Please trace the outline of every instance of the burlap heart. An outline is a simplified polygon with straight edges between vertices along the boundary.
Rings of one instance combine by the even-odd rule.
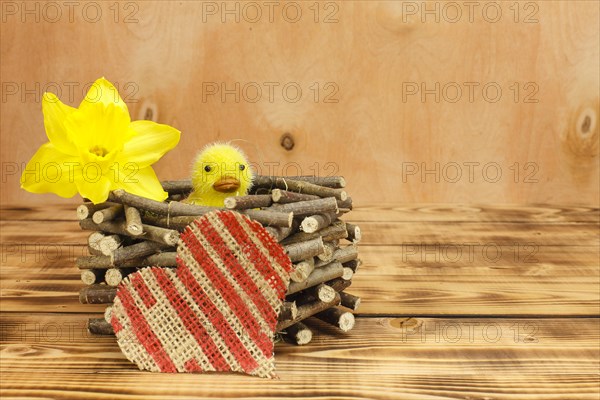
[[[170,372],[225,371],[243,372],[264,377],[274,377],[273,340],[279,311],[288,286],[291,263],[283,249],[260,224],[234,212],[218,211],[201,217],[188,226],[182,235],[178,248],[177,269],[145,268],[131,275],[119,285],[112,310],[112,324],[120,347],[124,354],[142,370]]]

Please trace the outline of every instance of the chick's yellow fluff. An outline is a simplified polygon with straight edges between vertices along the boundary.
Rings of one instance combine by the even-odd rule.
[[[188,203],[207,206],[223,207],[225,198],[233,196],[246,195],[252,183],[253,176],[246,157],[242,150],[235,146],[225,143],[213,143],[208,145],[199,153],[194,162],[192,173],[192,181],[193,191],[187,199]]]

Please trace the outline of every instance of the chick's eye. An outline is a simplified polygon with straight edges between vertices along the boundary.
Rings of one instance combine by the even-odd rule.
[[[204,169],[206,172],[210,172],[212,170],[211,166],[207,165],[204,167]]]
[[[244,166],[243,164],[239,166],[240,171],[244,171],[246,167],[245,168],[245,164]]]

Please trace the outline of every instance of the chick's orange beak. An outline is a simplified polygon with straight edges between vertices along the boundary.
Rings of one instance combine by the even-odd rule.
[[[219,192],[224,193],[230,193],[234,192],[238,190],[240,186],[239,180],[233,177],[223,177],[213,184],[213,189]]]

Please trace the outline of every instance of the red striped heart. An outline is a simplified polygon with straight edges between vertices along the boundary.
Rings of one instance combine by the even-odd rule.
[[[119,285],[112,310],[112,323],[119,345],[126,357],[143,370],[166,372],[232,371],[267,377],[274,377],[273,340],[279,311],[288,286],[291,263],[284,250],[260,224],[234,212],[218,211],[201,217],[188,226],[182,235],[178,248],[177,269],[145,268],[131,275]]]

